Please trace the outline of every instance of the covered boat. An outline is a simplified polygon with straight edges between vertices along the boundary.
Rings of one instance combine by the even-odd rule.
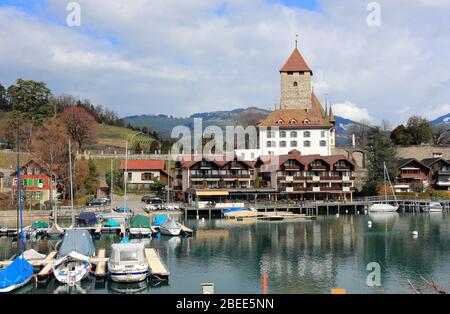
[[[89,261],[89,258],[95,255],[95,250],[92,238],[87,230],[71,229],[65,232],[62,243],[59,249],[57,257],[58,258],[53,265],[53,271],[56,279],[60,282],[66,284],[74,284],[86,278],[91,269],[91,265]]]
[[[111,280],[117,282],[127,282],[127,283],[144,281],[147,277],[149,273],[149,266],[145,256],[143,243],[117,243],[112,245],[110,257],[108,261],[108,269]]]
[[[153,218],[153,223],[155,226],[159,226],[166,221],[169,217],[166,215],[158,215]]]
[[[160,228],[160,233],[164,235],[168,235],[175,236],[179,235],[181,232],[181,228],[179,224],[171,218],[169,218],[161,224],[159,228]]]
[[[83,212],[78,216],[77,221],[78,225],[83,226],[89,226],[96,225],[97,223],[97,218],[95,213],[93,212]]]
[[[258,214],[257,210],[251,208],[237,207],[235,208],[230,208],[223,211],[223,213],[224,217],[229,218],[248,217],[256,217]]]
[[[23,257],[27,260],[41,260],[45,259],[46,255],[38,253],[37,251],[33,249],[29,249],[23,253]]]
[[[4,269],[0,269],[0,293],[10,292],[23,286],[27,284],[32,277],[33,273],[33,266],[25,259],[19,256],[20,257],[16,257],[14,261]]]
[[[120,224],[116,221],[114,219],[110,219],[104,223],[104,227],[116,228],[120,227]]]
[[[49,224],[47,222],[41,221],[36,221],[32,223],[31,227],[35,229],[45,229],[49,227]]]
[[[136,236],[147,236],[151,235],[151,230],[150,221],[148,216],[140,215],[134,215],[131,220],[130,227],[129,231],[131,235]]]

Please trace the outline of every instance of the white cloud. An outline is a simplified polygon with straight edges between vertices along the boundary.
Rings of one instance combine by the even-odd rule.
[[[334,114],[350,119],[354,121],[359,122],[364,120],[366,121],[373,122],[373,118],[370,115],[367,109],[359,107],[355,104],[349,101],[345,101],[344,103],[339,103],[333,104],[333,110]]]
[[[423,108],[426,109],[422,112],[423,116],[427,117],[429,120],[433,120],[437,118],[450,113],[450,104],[443,104],[441,105],[428,108]]]
[[[433,108],[438,104],[448,103],[450,98],[446,82],[450,82],[448,53],[450,49],[447,0],[397,0],[379,0],[382,10],[381,27],[367,27],[366,3],[356,0],[321,0],[321,12],[307,11],[281,5],[274,5],[264,0],[205,0],[193,1],[177,0],[167,1],[145,0],[77,0],[81,4],[82,28],[69,28],[63,24],[67,13],[64,1],[48,0],[48,6],[36,18],[17,10],[0,7],[0,82],[4,85],[12,84],[17,77],[45,80],[56,94],[69,93],[109,106],[123,115],[146,113],[165,113],[180,116],[196,112],[250,106],[273,108],[273,104],[279,102],[279,69],[291,52],[295,34],[300,33],[299,49],[314,72],[315,91],[320,99],[328,99],[338,103],[348,99],[357,104],[364,104],[365,109],[354,115],[370,117],[378,122],[387,117],[394,123],[405,118],[395,109],[407,103],[410,108],[408,114],[421,114],[424,108]],[[226,1],[225,13],[217,16],[214,11]]]

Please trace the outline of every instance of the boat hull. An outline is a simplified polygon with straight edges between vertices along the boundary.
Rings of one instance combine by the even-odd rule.
[[[6,293],[11,292],[15,290],[19,289],[24,286],[28,284],[32,277],[30,277],[23,282],[19,284],[13,285],[9,287],[1,289],[0,288],[0,293]]]
[[[110,279],[115,282],[124,283],[128,283],[139,282],[143,281],[147,279],[149,273],[148,268],[145,270],[134,270],[132,269],[124,271],[117,270],[111,271],[110,269]]]
[[[170,228],[168,229],[164,228],[160,228],[160,233],[164,235],[177,236],[181,233],[181,228]]]
[[[369,212],[395,212],[398,210],[399,206],[395,206],[387,204],[372,204],[369,208]]]
[[[62,263],[58,265],[53,265],[53,272],[55,277],[60,283],[67,284],[74,284],[79,282],[86,278],[88,274],[91,270],[91,265],[88,261],[71,260],[67,260]]]
[[[150,228],[131,228],[129,229],[130,235],[137,236],[150,236],[152,232]]]

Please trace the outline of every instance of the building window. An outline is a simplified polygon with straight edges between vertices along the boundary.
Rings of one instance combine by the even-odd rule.
[[[141,176],[141,180],[144,181],[151,181],[153,176],[152,173],[142,173]]]
[[[271,131],[268,131],[267,134],[267,138],[274,138],[275,136],[275,132]]]
[[[297,120],[293,119],[291,119],[290,122],[290,124],[297,124]]]
[[[304,141],[304,147],[310,147],[311,146],[311,142],[307,140],[308,141]]]
[[[291,147],[297,147],[297,141],[291,141],[290,144]]]
[[[305,124],[310,124],[310,120],[308,119],[306,119],[302,122]],[[307,110],[307,109],[306,108],[306,110]]]
[[[297,87],[298,85],[297,81],[296,83],[295,81],[293,84],[294,87]]]
[[[280,147],[286,147],[286,141],[280,141]]]
[[[325,132],[323,129],[321,132],[321,136],[322,138],[325,137]]]
[[[284,121],[281,119],[277,121],[277,124],[280,125],[284,124]]]
[[[309,131],[304,131],[304,134],[303,134],[305,138],[307,138],[311,137],[311,132]]]
[[[130,172],[128,172],[127,179],[127,181],[131,181],[132,179],[132,173]]]
[[[295,138],[297,137],[297,132],[295,131],[291,131],[290,136],[290,137]]]
[[[325,140],[321,140],[320,142],[320,146],[323,147],[327,146],[326,145],[326,141]]]
[[[267,147],[276,147],[276,142],[274,141],[267,141]]]
[[[255,154],[253,153],[251,153],[251,158],[252,160],[255,156]]]
[[[286,131],[280,131],[280,138],[285,138],[286,136]]]
[[[274,152],[272,151],[268,151],[269,156],[270,155],[274,155]]]
[[[287,72],[287,75],[293,75],[293,72]]]

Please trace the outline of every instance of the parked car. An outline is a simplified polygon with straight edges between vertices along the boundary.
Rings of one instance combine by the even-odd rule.
[[[94,199],[86,203],[87,206],[104,206],[108,204],[109,204],[109,199],[103,198],[96,198],[98,199]]]
[[[148,201],[153,197],[149,196],[144,196],[141,198],[141,202],[146,203],[148,202],[146,201]]]
[[[153,211],[162,210],[163,208],[161,204],[149,204],[143,207],[143,209],[144,211],[149,212]]]
[[[163,201],[158,197],[152,197],[148,198],[145,202],[147,204],[163,204]]]

